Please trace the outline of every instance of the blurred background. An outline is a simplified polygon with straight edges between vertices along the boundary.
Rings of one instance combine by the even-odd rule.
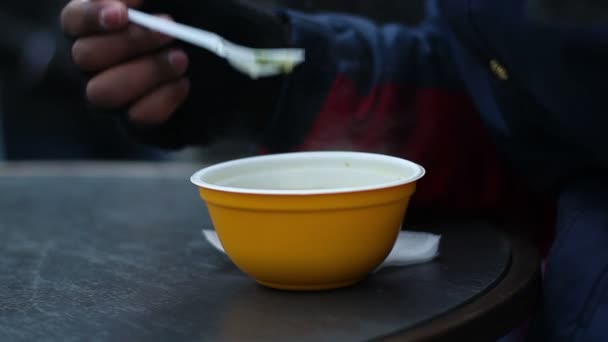
[[[0,110],[0,160],[201,160],[212,161],[230,158],[239,153],[239,147],[226,143],[214,146],[170,153],[135,144],[126,137],[113,119],[87,114],[87,104],[84,100],[80,74],[71,64],[69,54],[70,49],[67,41],[59,31],[58,19],[60,10],[69,0],[45,0],[38,3],[29,1],[1,1],[0,6]],[[379,22],[399,21],[414,25],[423,15],[423,0],[322,0],[249,0],[264,5],[282,5],[308,12],[337,11],[363,15]]]

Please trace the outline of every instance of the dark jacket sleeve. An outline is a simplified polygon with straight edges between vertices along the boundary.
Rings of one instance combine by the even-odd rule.
[[[370,108],[350,108],[351,111],[368,111],[359,115],[374,115],[373,102],[388,93],[377,91],[388,85],[417,88],[439,88],[449,90],[460,90],[460,84],[455,74],[451,59],[443,40],[441,19],[434,1],[429,1],[426,19],[414,27],[397,24],[378,25],[370,20],[359,17],[333,13],[310,15],[286,10],[284,14],[291,26],[293,46],[306,48],[307,61],[291,75],[282,91],[274,121],[268,130],[266,145],[270,150],[282,150],[291,149],[300,144],[316,121],[320,112],[328,103],[345,102],[354,103],[373,94],[378,96],[367,102]],[[331,92],[340,82],[350,82],[356,92],[356,98],[340,97],[340,91]],[[348,126],[348,120],[343,123]]]

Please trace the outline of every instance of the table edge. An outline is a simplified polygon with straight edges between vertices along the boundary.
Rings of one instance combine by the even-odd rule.
[[[534,312],[540,303],[541,283],[540,255],[534,246],[523,237],[505,233],[511,245],[511,260],[507,273],[490,289],[479,297],[466,304],[430,321],[424,322],[417,327],[383,336],[379,340],[388,341],[496,341],[527,320]]]

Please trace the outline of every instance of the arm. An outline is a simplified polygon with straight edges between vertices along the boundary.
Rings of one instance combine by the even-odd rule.
[[[293,45],[306,48],[307,60],[292,76],[281,94],[279,109],[264,145],[270,150],[288,150],[299,146],[309,133],[315,122],[323,118],[319,114],[330,106],[340,106],[344,117],[335,123],[342,130],[351,126],[360,127],[374,118],[379,106],[395,100],[394,94],[387,98],[389,88],[410,88],[415,89],[430,88],[451,91],[460,89],[459,82],[453,71],[449,54],[442,39],[441,24],[434,1],[429,1],[426,19],[414,28],[398,24],[379,26],[368,20],[352,16],[337,14],[308,15],[286,10],[284,14],[291,27]],[[395,125],[412,117],[402,114],[409,110],[405,108],[391,108],[395,117],[387,118]],[[409,98],[414,93],[410,91],[406,94]]]
[[[225,70],[223,61],[209,57],[205,51],[187,45],[183,46],[192,61],[187,74],[191,80],[191,95],[166,125],[147,127],[135,135],[141,138],[150,137],[149,142],[167,146],[189,144],[203,144],[226,136],[226,130],[239,126],[238,133],[247,133],[256,141],[262,140],[263,147],[270,151],[288,151],[300,146],[315,122],[322,118],[319,114],[327,104],[350,104],[344,111],[353,111],[368,94],[386,94],[382,88],[389,85],[401,87],[455,89],[459,86],[443,44],[439,17],[433,1],[429,2],[426,20],[416,27],[393,24],[380,27],[365,19],[339,14],[307,15],[285,9],[278,19],[258,9],[223,0],[202,2],[192,1],[158,2],[144,2],[144,10],[153,13],[169,13],[178,21],[220,33],[229,39],[241,44],[258,47],[274,47],[292,44],[306,49],[307,61],[287,78],[272,78],[253,81],[231,69]],[[374,119],[374,112],[359,107],[358,122],[339,121],[335,124],[361,126],[361,120]],[[354,96],[340,96],[346,89],[346,83],[353,86]],[[402,121],[408,118],[398,114],[406,109],[393,108],[395,112],[394,120]],[[290,27],[291,36],[282,32],[282,27]],[[374,98],[366,102],[371,106],[377,105]],[[201,110],[207,111],[210,115],[200,115]],[[190,137],[180,143],[180,137]],[[150,134],[144,134],[146,129],[151,129]],[[220,69],[218,77],[213,74]]]

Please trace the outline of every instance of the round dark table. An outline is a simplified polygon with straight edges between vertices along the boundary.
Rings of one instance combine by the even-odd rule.
[[[409,228],[442,234],[441,257],[431,263],[403,268],[387,269],[350,288],[325,292],[297,293],[272,290],[258,285],[238,271],[225,256],[216,252],[202,237],[201,230],[211,226],[205,207],[188,177],[201,166],[166,164],[8,164],[0,167],[0,341],[242,341],[274,341],[443,340],[450,341],[495,340],[528,318],[537,304],[540,285],[539,259],[531,245],[522,240],[509,237],[492,224],[480,222],[443,223]]]

